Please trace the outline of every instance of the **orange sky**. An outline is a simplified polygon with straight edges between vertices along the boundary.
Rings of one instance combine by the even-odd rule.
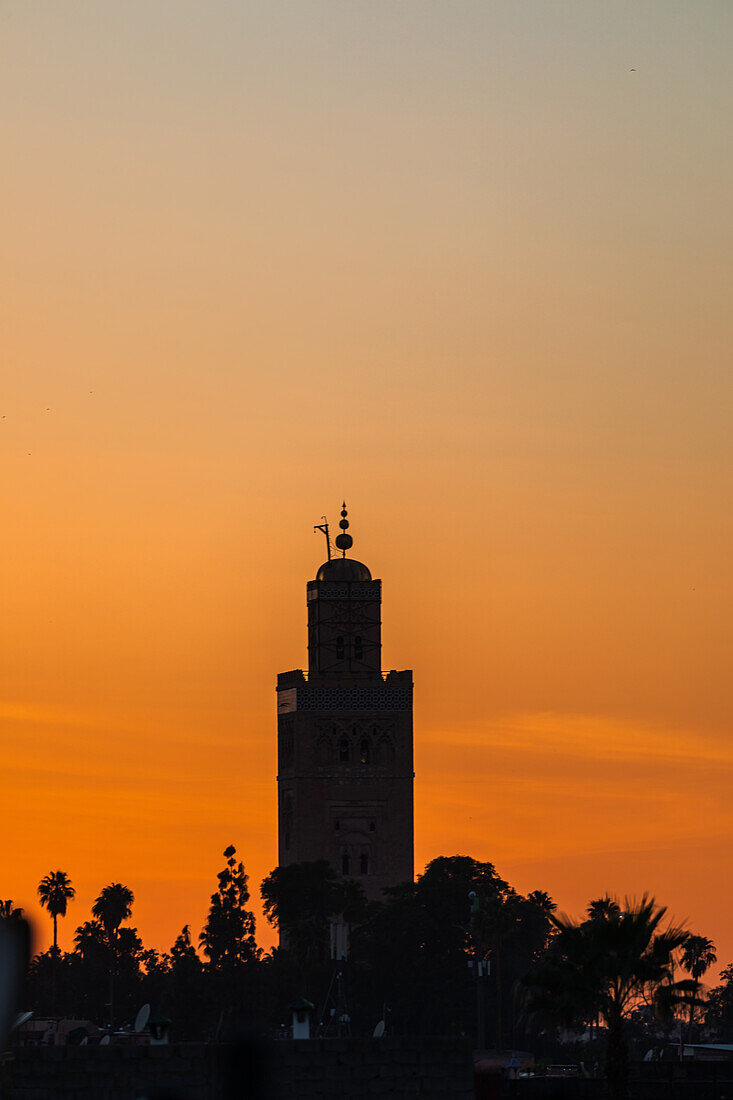
[[[9,842],[1,846],[0,893],[31,909],[39,877],[60,867],[79,890],[61,935],[66,945],[104,883],[122,880],[136,891],[135,920],[147,943],[165,949],[185,922],[200,928],[225,845],[235,843],[256,885],[275,863],[275,674],[305,662],[305,586],[323,556],[312,525],[348,498],[356,553],[384,583],[384,665],[416,671],[416,864],[456,851],[491,860],[519,889],[546,888],[572,913],[601,892],[653,893],[733,961],[731,686],[731,276],[730,9],[713,2],[451,2],[143,2],[115,6],[75,0],[65,5],[20,5],[4,15],[0,131],[6,162],[0,272],[3,628],[0,634],[2,801]]]

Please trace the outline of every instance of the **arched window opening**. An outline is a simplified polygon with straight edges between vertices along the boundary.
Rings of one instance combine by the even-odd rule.
[[[370,746],[368,741],[365,739],[361,741],[360,752],[360,760],[361,764],[368,764],[370,757]]]
[[[334,823],[335,832],[336,831],[340,831],[340,820],[336,819]]]
[[[375,822],[371,820],[369,827],[370,832],[375,832]]]
[[[349,875],[349,856],[348,852],[344,851],[342,855],[342,875]]]
[[[345,657],[345,641],[344,636],[338,636],[336,640],[336,660],[343,660]]]
[[[339,741],[339,758],[341,762],[348,762],[349,758],[349,742],[345,737]]]
[[[363,650],[362,639],[360,635],[356,635],[354,639],[354,656],[356,660],[362,660],[363,656]]]
[[[362,853],[360,857],[360,872],[363,876],[368,874],[368,853]]]

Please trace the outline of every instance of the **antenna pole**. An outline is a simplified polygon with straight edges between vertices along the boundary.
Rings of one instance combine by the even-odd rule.
[[[325,516],[322,516],[323,524],[314,526],[314,531],[318,530],[324,533],[326,539],[328,560],[330,561],[332,556],[328,522]]]

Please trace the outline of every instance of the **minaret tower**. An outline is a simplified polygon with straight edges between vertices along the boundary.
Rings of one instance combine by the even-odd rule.
[[[413,879],[413,777],[412,671],[381,672],[381,581],[373,579],[367,565],[346,556],[353,544],[345,502],[335,543],[341,556],[332,556],[327,522],[317,528],[326,536],[328,557],[307,587],[309,668],[307,674],[299,670],[278,675],[279,864],[327,859],[341,875],[359,880],[369,898],[381,900],[383,887]]]

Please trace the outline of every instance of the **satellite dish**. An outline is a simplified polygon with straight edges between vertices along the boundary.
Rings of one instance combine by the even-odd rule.
[[[17,1016],[11,1028],[13,1030],[20,1027],[30,1019],[33,1015],[33,1011],[29,1011],[20,1014]]]
[[[374,1029],[373,1036],[375,1038],[379,1038],[383,1036],[385,1032],[385,1020],[380,1020],[377,1024]]]
[[[151,1010],[150,1004],[146,1003],[139,1010],[136,1016],[133,1029],[135,1033],[141,1033],[147,1025]]]
[[[101,1038],[99,1046],[105,1046],[110,1045],[110,1035],[106,1034]]]

